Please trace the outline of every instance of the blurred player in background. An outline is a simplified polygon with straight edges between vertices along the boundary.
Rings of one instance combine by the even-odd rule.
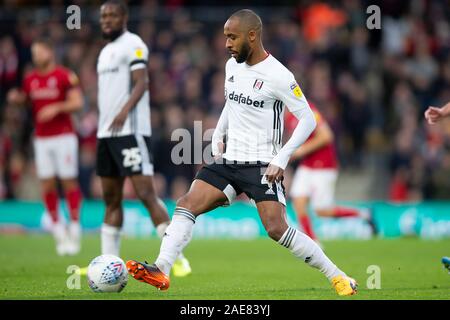
[[[77,76],[71,71],[57,64],[52,43],[46,39],[40,39],[33,42],[31,47],[32,59],[35,69],[26,75],[23,83],[22,90],[13,89],[8,96],[9,103],[21,105],[28,101],[31,105],[34,124],[34,150],[37,174],[40,181],[43,199],[46,209],[52,220],[52,232],[56,242],[56,250],[59,255],[74,255],[80,251],[81,243],[81,229],[79,218],[82,197],[78,182],[78,141],[70,114],[81,109],[83,105],[83,97],[79,85]],[[59,212],[59,201],[57,185],[57,178],[59,178],[64,192],[70,215],[70,221],[68,228],[60,221]]]
[[[445,118],[450,116],[450,102],[447,103],[447,104],[440,108],[429,106],[427,110],[426,110],[424,114],[425,118],[428,122],[431,125],[435,124],[441,120]],[[446,269],[450,272],[450,257],[443,257],[441,261]]]
[[[293,202],[293,206],[299,221],[305,233],[314,240],[318,241],[313,229],[310,218],[308,215],[308,206],[310,202],[317,216],[339,218],[359,217],[368,221],[373,231],[376,231],[368,208],[359,209],[335,205],[335,188],[338,176],[338,159],[334,144],[334,135],[330,127],[317,108],[310,102],[311,108],[315,116],[317,127],[309,137],[306,142],[295,151],[291,157],[291,161],[301,160],[297,169],[294,175],[290,189],[290,195]],[[298,122],[297,118],[289,112],[286,118],[286,126],[289,132],[293,132]]]
[[[157,196],[154,189],[152,156],[150,149],[151,129],[147,65],[149,52],[147,47],[138,35],[131,33],[127,30],[128,9],[124,2],[111,0],[104,3],[100,10],[100,23],[103,37],[109,41],[100,53],[97,66],[98,78],[98,102],[99,112],[97,156],[97,173],[100,177],[103,191],[103,197],[106,204],[106,212],[101,231],[102,254],[111,254],[119,256],[120,242],[120,233],[123,222],[123,213],[122,202],[124,181],[126,177],[130,178],[137,196],[143,203],[149,212],[159,238],[163,236],[167,227],[170,223],[170,219],[164,204]],[[180,253],[175,264],[173,271],[174,276],[185,276],[192,272],[188,260]]]
[[[225,90],[226,102],[212,138],[212,152],[217,162],[201,168],[187,193],[179,199],[171,222],[163,238],[159,255],[153,265],[132,260],[127,261],[128,272],[137,280],[150,284],[162,290],[168,289],[170,284],[169,273],[178,254],[191,240],[194,226],[197,216],[229,203],[239,194],[244,193],[255,202],[262,222],[269,236],[281,246],[291,251],[293,255],[310,266],[319,269],[329,280],[339,295],[351,295],[356,293],[356,282],[337,267],[311,238],[287,224],[284,189],[282,183],[284,170],[292,153],[305,141],[314,129],[316,124],[313,114],[292,73],[264,49],[261,37],[263,27],[260,17],[250,10],[240,10],[232,15],[224,24],[224,34],[226,38],[226,46],[231,56],[225,67]],[[287,143],[282,145],[284,107],[287,106],[300,121]],[[227,136],[226,149],[223,151],[223,139]],[[284,270],[272,270],[275,275]]]

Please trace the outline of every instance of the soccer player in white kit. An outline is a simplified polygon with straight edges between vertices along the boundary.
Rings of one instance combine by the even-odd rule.
[[[216,159],[215,163],[203,167],[198,173],[188,193],[179,199],[171,222],[162,241],[159,255],[154,264],[143,263],[133,260],[127,261],[128,272],[136,279],[154,286],[161,290],[167,290],[170,284],[169,273],[177,255],[190,241],[197,216],[233,201],[234,197],[243,192],[255,202],[260,217],[269,237],[288,249],[297,257],[311,266],[319,269],[330,281],[339,295],[350,295],[356,293],[356,281],[349,277],[334,264],[329,259],[312,239],[287,224],[284,189],[282,182],[284,169],[287,165],[291,154],[307,139],[316,126],[313,114],[292,73],[277,60],[264,50],[261,39],[262,23],[259,17],[253,11],[245,9],[233,14],[224,25],[224,33],[226,37],[226,47],[232,56],[225,66],[225,88],[226,102],[212,139],[212,152]],[[286,144],[282,147],[283,118],[285,105],[301,121]],[[226,136],[226,144],[222,143]]]
[[[102,254],[111,254],[119,256],[120,242],[120,233],[123,222],[122,193],[125,177],[130,178],[137,196],[143,203],[148,210],[159,237],[163,236],[170,221],[165,205],[157,196],[154,188],[152,155],[150,149],[151,127],[147,68],[148,54],[148,48],[139,36],[126,30],[128,10],[123,1],[115,1],[111,0],[105,2],[100,8],[100,23],[103,36],[109,41],[100,53],[97,66],[98,78],[98,102],[99,112],[97,156],[96,170],[101,179],[104,200],[106,204],[106,212],[101,231]],[[185,276],[192,272],[187,260],[180,251],[173,272],[175,276]]]

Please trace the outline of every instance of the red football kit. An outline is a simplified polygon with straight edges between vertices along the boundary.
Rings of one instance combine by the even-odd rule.
[[[67,92],[78,85],[78,80],[74,73],[67,69],[61,66],[56,66],[53,70],[45,74],[41,74],[35,70],[26,75],[23,84],[23,88],[32,105],[32,111],[35,128],[35,135],[38,137],[46,137],[75,132],[70,113],[60,113],[50,120],[44,123],[39,122],[36,117],[38,112],[50,104],[65,101]]]
[[[338,162],[336,150],[334,145],[332,142],[306,156],[302,159],[299,165],[314,169],[338,169]],[[292,133],[298,123],[298,119],[290,113],[286,113],[286,127],[289,131],[288,132]],[[310,107],[314,114],[317,124],[317,128],[324,123],[327,123],[323,117],[316,107],[310,102],[309,103]],[[305,143],[312,139],[317,131],[315,129]]]

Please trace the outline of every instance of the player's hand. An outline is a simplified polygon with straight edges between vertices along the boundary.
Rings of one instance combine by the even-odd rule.
[[[440,120],[444,117],[445,117],[443,110],[440,108],[439,108],[431,106],[425,111],[425,118],[428,122],[430,124],[434,124]]]
[[[24,103],[26,99],[24,94],[18,89],[16,88],[12,88],[14,89],[9,90],[7,94],[7,102],[12,105],[20,105]]]
[[[43,123],[50,121],[58,115],[60,111],[60,109],[57,105],[53,104],[50,104],[46,106],[37,113],[37,121]]]
[[[111,130],[121,130],[127,118],[129,112],[121,111],[114,119],[112,123],[109,128]]]
[[[284,173],[284,170],[274,165],[270,164],[269,165],[264,175],[266,176],[268,182],[270,183],[277,182],[281,181]]]
[[[221,158],[223,154],[224,150],[224,143],[222,142],[218,142],[217,144],[219,152],[217,152],[219,153],[214,155],[214,160],[217,160]]]

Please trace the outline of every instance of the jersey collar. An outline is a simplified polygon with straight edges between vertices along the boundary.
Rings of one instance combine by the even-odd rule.
[[[268,51],[266,51],[267,54],[265,58],[259,62],[253,65],[248,65],[247,62],[244,62],[246,67],[248,68],[252,68],[257,66],[263,63],[268,60],[269,56],[271,56],[270,52]]]

